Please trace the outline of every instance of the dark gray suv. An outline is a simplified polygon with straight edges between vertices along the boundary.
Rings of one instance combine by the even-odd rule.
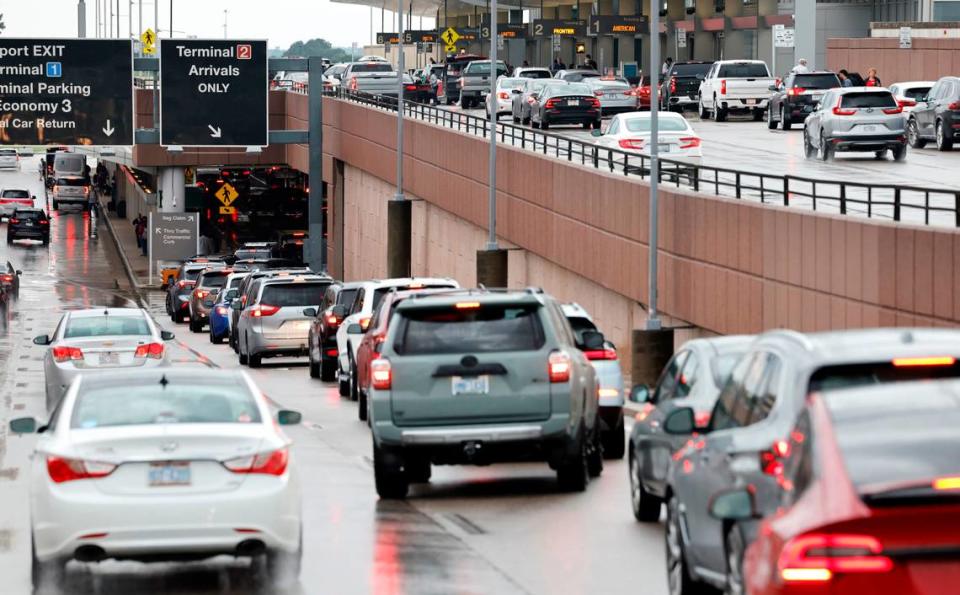
[[[376,487],[381,498],[405,498],[410,483],[429,481],[432,464],[484,464],[520,461],[545,461],[556,471],[563,489],[584,490],[590,476],[599,476],[603,464],[598,421],[598,381],[592,364],[578,348],[571,328],[557,300],[534,289],[519,291],[459,290],[412,297],[398,305],[377,358],[370,363],[369,395]],[[600,332],[583,332],[584,349],[596,349],[604,343]]]

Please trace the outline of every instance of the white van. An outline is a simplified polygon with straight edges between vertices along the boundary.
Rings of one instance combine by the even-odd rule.
[[[59,178],[63,176],[83,176],[86,164],[86,160],[85,156],[78,154],[66,152],[59,152],[55,154],[53,167],[54,173],[54,177]]]

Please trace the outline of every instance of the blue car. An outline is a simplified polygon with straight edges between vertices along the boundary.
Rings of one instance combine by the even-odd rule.
[[[210,342],[216,344],[220,344],[230,335],[231,327],[231,304],[238,294],[238,288],[231,288],[223,291],[218,295],[214,304],[209,313],[209,334]]]

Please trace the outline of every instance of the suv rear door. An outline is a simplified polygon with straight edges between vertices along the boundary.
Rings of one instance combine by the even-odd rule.
[[[303,314],[303,310],[310,307],[317,308],[323,299],[323,294],[332,281],[294,279],[264,283],[257,304],[260,309],[261,314],[258,318],[264,338],[289,338],[306,337],[309,330],[311,319]]]
[[[392,325],[393,372],[391,394],[392,416],[397,425],[463,424],[531,421],[547,419],[551,412],[551,387],[547,375],[547,363],[552,344],[547,338],[543,318],[546,313],[539,302],[532,300],[479,303],[467,299],[458,303],[443,302],[432,305],[414,304],[398,310]]]

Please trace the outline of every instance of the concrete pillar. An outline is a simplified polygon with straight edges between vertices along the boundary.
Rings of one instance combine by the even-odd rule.
[[[387,233],[387,275],[392,278],[403,277],[409,277],[411,273],[411,227],[412,217],[410,200],[390,200],[388,204]]]
[[[508,286],[508,251],[503,249],[495,250],[480,250],[476,252],[477,283],[489,288],[503,288]]]
[[[674,329],[663,329],[658,331],[634,330],[632,334],[632,365],[631,378],[633,385],[641,384],[650,387],[655,385],[663,368],[672,356],[674,352]]]
[[[823,66],[817,63],[816,24],[816,2],[796,2],[794,11],[795,25],[795,54],[797,59],[805,57],[808,61],[808,67],[813,71]]]
[[[183,167],[159,167],[157,172],[158,204],[158,210],[162,212],[172,212],[176,213],[185,212],[185,180]]]

